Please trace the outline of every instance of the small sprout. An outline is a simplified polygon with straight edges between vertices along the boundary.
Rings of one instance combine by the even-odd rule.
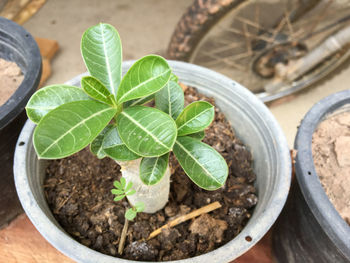
[[[129,220],[130,221],[131,221],[136,217],[137,213],[137,211],[132,208],[128,208],[130,209],[126,210],[125,214],[125,218]]]
[[[143,211],[145,206],[143,202],[138,202],[135,204],[135,208],[137,212],[142,212]]]
[[[144,203],[142,202],[137,202],[133,207],[128,209],[125,213],[125,218],[130,221],[131,221],[136,217],[138,212],[142,212],[144,209]]]
[[[114,183],[113,184],[116,189],[112,189],[111,192],[112,194],[116,195],[114,199],[114,201],[118,201],[122,200],[125,196],[129,196],[134,194],[137,192],[133,189],[132,188],[132,182],[129,182],[127,185],[125,178],[121,177],[120,181],[114,181]]]

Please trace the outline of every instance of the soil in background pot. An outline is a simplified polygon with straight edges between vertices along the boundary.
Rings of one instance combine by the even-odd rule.
[[[20,85],[24,79],[24,75],[22,74],[21,70],[16,63],[2,59],[0,57],[0,106],[4,104],[12,95]]]
[[[331,116],[320,123],[313,135],[312,144],[312,150],[316,171],[325,190],[328,197],[336,209],[345,221],[350,225],[350,141],[350,112],[344,112]]]
[[[229,175],[224,189],[213,191],[205,191],[196,186],[186,175],[174,157],[170,156],[171,173],[171,187],[169,201],[165,208],[154,214],[139,213],[134,221],[130,222],[127,235],[124,252],[121,257],[136,260],[151,260],[162,261],[182,259],[206,253],[230,241],[243,229],[251,215],[252,211],[258,200],[254,183],[256,177],[252,169],[252,158],[250,153],[247,149],[235,136],[231,126],[220,111],[216,109],[215,119],[212,124],[207,130],[204,141],[212,146],[223,155],[229,166]],[[59,160],[51,161],[47,169],[46,180],[44,185],[46,197],[56,219],[68,233],[81,243],[91,248],[106,254],[119,257],[117,250],[124,222],[124,214],[129,204],[124,200],[120,202],[114,202],[110,191],[113,186],[113,182],[121,177],[119,165],[109,158],[99,160],[90,153],[88,149],[84,150],[70,157]],[[164,231],[156,237],[146,242],[137,242],[147,238],[151,232],[165,224],[170,220],[204,206],[215,201],[219,201],[223,207],[212,212]],[[188,88],[185,93],[186,104],[199,100],[206,100],[214,104],[214,100],[197,93],[194,88]]]

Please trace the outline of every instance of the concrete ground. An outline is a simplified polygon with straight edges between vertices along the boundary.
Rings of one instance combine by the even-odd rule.
[[[114,25],[118,30],[122,39],[124,60],[131,59],[136,59],[151,53],[164,54],[168,44],[171,34],[182,14],[193,1],[183,0],[136,0],[132,1],[126,0],[74,0],[70,1],[58,0],[49,0],[38,13],[23,25],[33,36],[58,40],[60,47],[60,51],[53,61],[52,67],[53,73],[47,84],[62,83],[85,71],[85,67],[80,54],[80,39],[83,31],[89,27],[100,22],[105,22]],[[292,149],[297,128],[302,118],[313,104],[329,94],[349,88],[349,82],[350,68],[348,68],[335,77],[317,86],[300,93],[293,99],[278,105],[271,105],[270,109],[280,124],[285,133],[289,145]]]

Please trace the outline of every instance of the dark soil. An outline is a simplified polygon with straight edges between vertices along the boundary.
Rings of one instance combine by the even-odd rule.
[[[236,138],[230,125],[220,111],[216,108],[216,116],[211,126],[207,129],[204,141],[221,153],[229,165],[229,174],[225,187],[215,191],[205,191],[196,186],[186,175],[172,155],[170,160],[172,179],[169,201],[164,209],[154,214],[139,213],[135,220],[129,224],[123,257],[128,259],[149,261],[153,260],[162,261],[182,259],[206,253],[232,240],[244,227],[251,215],[252,211],[258,200],[254,186],[255,176],[252,169],[252,161],[251,154],[243,144]],[[127,201],[115,202],[110,191],[113,187],[113,182],[121,177],[120,168],[114,161],[107,158],[99,160],[86,149],[70,157],[59,160],[51,161],[47,169],[47,177],[45,183],[45,192],[50,207],[55,217],[65,230],[79,242],[93,249],[109,255],[120,257],[117,252],[124,221],[124,213],[128,205]],[[213,202],[218,200],[223,207],[214,211],[165,231],[156,237],[146,242],[139,241],[147,238],[152,231],[164,225],[170,220]],[[200,95],[192,88],[188,88],[185,93],[186,103],[198,100],[207,100],[214,104],[213,100]]]

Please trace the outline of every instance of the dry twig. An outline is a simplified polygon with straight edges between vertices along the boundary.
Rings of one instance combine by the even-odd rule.
[[[196,217],[202,214],[208,213],[212,211],[221,207],[221,205],[220,203],[216,201],[206,206],[200,208],[191,212],[191,213],[178,217],[175,219],[169,222],[165,225],[157,229],[150,234],[147,240],[149,240],[153,238],[161,233],[163,229],[166,229],[177,225],[181,223]]]
[[[120,241],[118,247],[118,251],[119,255],[122,255],[123,253],[124,246],[126,238],[126,234],[127,234],[129,219],[128,221],[125,217],[125,222],[123,227],[121,236]]]

